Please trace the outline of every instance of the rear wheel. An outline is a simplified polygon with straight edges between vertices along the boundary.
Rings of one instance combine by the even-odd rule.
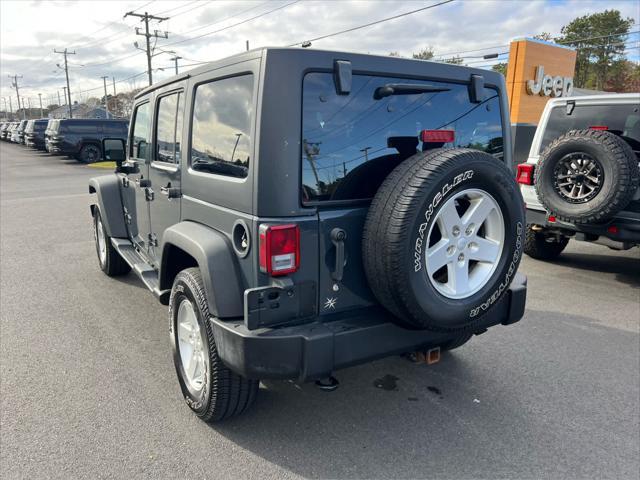
[[[550,260],[558,257],[566,247],[569,241],[568,237],[549,234],[543,230],[538,229],[533,225],[527,225],[525,236],[525,241],[524,252],[532,258],[543,260]]]
[[[94,163],[100,161],[102,157],[100,148],[96,145],[92,144],[87,144],[82,147],[79,154],[79,160],[84,163]]]
[[[177,275],[173,285],[169,304],[170,332],[175,366],[183,396],[187,404],[198,417],[207,422],[216,422],[242,413],[251,406],[255,399],[259,388],[259,381],[246,379],[227,368],[219,357],[210,322],[210,317],[201,274],[199,268],[190,268],[184,270]]]

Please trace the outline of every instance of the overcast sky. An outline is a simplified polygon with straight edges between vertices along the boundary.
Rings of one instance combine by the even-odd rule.
[[[157,0],[153,1],[24,1],[0,0],[0,37],[1,96],[12,97],[15,110],[15,92],[7,75],[19,74],[20,94],[30,98],[33,106],[41,92],[45,106],[49,98],[56,98],[65,83],[64,72],[55,65],[63,62],[63,56],[52,51],[67,48],[77,53],[69,56],[71,90],[73,101],[101,95],[102,76],[109,75],[109,93],[113,92],[110,78],[115,77],[118,91],[146,85],[146,56],[134,48],[134,41],[144,46],[144,37],[135,35],[135,26],[143,26],[137,18],[122,16],[128,11],[145,12],[172,18],[151,28],[168,32],[169,39],[158,39],[156,51],[172,50],[182,57],[181,64],[218,59],[244,50],[246,39],[252,48],[268,45],[286,45],[353,27],[432,4],[439,0],[423,1],[258,0],[254,1]],[[313,42],[313,48],[320,48],[386,54],[394,50],[405,56],[431,45],[438,55],[489,47],[483,51],[465,53],[470,56],[506,52],[511,39],[546,32],[558,35],[561,27],[577,16],[614,8],[636,21],[632,31],[640,30],[640,14],[637,0],[597,1],[573,0],[500,0],[496,1],[456,0],[451,3],[353,32]],[[153,68],[165,68],[154,73],[154,81],[174,74],[170,54],[161,54],[153,58]],[[629,58],[637,62],[640,52],[640,33],[628,37]],[[477,67],[491,63],[477,58],[466,58]]]

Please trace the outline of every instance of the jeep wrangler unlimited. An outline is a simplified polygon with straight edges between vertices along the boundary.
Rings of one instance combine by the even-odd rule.
[[[624,250],[640,245],[640,93],[552,99],[547,103],[534,137],[527,162],[518,166],[518,179],[526,205],[527,226],[524,251],[534,259],[549,260],[559,256],[571,239],[601,244],[617,250]]]
[[[117,164],[116,173],[91,179],[89,191],[96,194],[92,210],[99,266],[108,276],[134,272],[169,310],[171,346],[180,386],[188,406],[204,421],[217,421],[242,412],[255,400],[260,379],[331,380],[332,371],[397,353],[455,348],[494,325],[516,323],[524,314],[526,279],[517,273],[524,241],[524,206],[511,169],[511,150],[507,102],[503,76],[493,72],[414,60],[304,49],[265,48],[211,63],[148,88],[135,98],[126,156],[122,140],[106,139],[102,151]]]

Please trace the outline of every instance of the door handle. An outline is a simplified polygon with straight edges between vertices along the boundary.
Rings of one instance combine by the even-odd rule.
[[[166,187],[162,187],[161,186],[160,191],[161,194],[167,196],[169,200],[170,199],[179,198],[181,195],[181,190],[178,188]]]
[[[347,236],[346,232],[340,228],[333,228],[330,233],[330,238],[336,249],[336,253],[335,268],[331,275],[334,281],[342,281],[344,271],[345,255],[344,241],[346,240]]]
[[[146,188],[151,187],[151,181],[148,179],[144,179],[141,177],[139,177],[134,180],[135,184],[142,188]]]

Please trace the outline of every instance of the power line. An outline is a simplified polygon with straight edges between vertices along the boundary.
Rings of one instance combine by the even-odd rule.
[[[372,22],[366,24],[325,35],[288,45],[286,46],[291,47],[301,45],[308,42],[312,42],[343,34],[392,20],[416,13],[430,9],[453,2],[455,0],[444,0],[444,1],[414,10]]]
[[[210,24],[203,25],[187,31],[185,32],[176,33],[175,35],[179,35],[182,36],[215,25],[219,24],[229,19],[238,17],[243,14],[256,9],[270,2],[266,1],[247,9],[241,11],[235,14],[227,16]]]
[[[620,35],[630,35],[640,33],[640,31],[636,31],[628,32],[619,31],[619,32],[606,35],[602,36],[588,37],[572,40],[568,40],[552,42],[560,45],[568,43],[578,43],[584,41],[592,40],[596,39],[607,38]],[[469,53],[496,48],[500,48],[511,45],[509,44],[503,44],[501,45],[497,45],[480,48],[471,50],[467,50],[437,54],[434,54],[434,57],[441,57],[460,54],[463,53]]]
[[[294,1],[268,11],[250,18],[246,19],[242,21],[217,30],[206,33],[193,37],[170,43],[162,45],[165,47],[182,43],[188,42],[207,36],[247,23],[251,21],[269,14],[283,9],[289,6],[297,3],[302,0],[294,0]],[[452,0],[446,0],[449,1],[454,1]]]

